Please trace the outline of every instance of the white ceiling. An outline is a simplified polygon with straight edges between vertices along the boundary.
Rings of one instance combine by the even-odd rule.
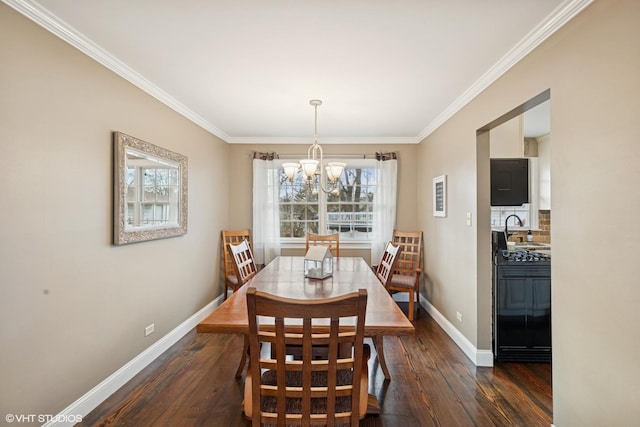
[[[227,142],[309,142],[313,136],[313,109],[307,101],[314,98],[324,100],[318,111],[319,142],[372,143],[415,143],[424,138],[548,36],[582,10],[592,0],[412,0],[408,1],[358,0],[242,0],[177,0],[2,0]]]

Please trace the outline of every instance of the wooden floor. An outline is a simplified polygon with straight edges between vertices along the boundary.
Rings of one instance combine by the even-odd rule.
[[[370,362],[370,393],[377,395],[382,412],[379,416],[369,415],[361,422],[361,426],[413,427],[442,426],[549,426],[552,422],[551,364],[498,363],[494,368],[477,368],[441,329],[427,313],[421,312],[415,323],[417,333],[411,337],[385,337],[385,352],[392,379],[385,382],[373,350]],[[236,360],[242,349],[243,339],[238,335],[198,334],[193,330],[138,375],[83,419],[79,426],[226,426],[249,426],[241,411],[244,378],[235,379]]]

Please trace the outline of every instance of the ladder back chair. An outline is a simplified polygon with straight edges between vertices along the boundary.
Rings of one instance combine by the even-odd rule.
[[[245,382],[244,411],[254,427],[265,424],[278,426],[299,425],[305,426],[344,425],[357,426],[366,413],[368,398],[368,376],[363,343],[367,293],[364,289],[341,296],[317,300],[298,300],[275,296],[249,287],[246,294],[249,325],[250,361]],[[302,360],[287,358],[286,346],[291,344],[303,346]],[[312,349],[314,345],[329,346],[325,359],[314,359]],[[270,345],[275,356],[266,356],[267,351],[261,352],[261,343]],[[260,326],[261,316],[275,319],[273,324]]]
[[[231,230],[222,230],[222,250],[224,258],[224,281],[225,285],[224,292],[224,299],[226,300],[229,287],[234,293],[241,286],[238,282],[234,267],[234,262],[232,256],[227,247],[230,244],[236,245],[240,243],[244,240],[246,240],[252,249],[251,231],[247,229],[235,231]]]
[[[315,245],[321,245],[328,246],[334,257],[340,257],[339,233],[336,233],[328,235],[323,235],[311,233],[307,233],[306,238],[306,248],[305,253],[309,251],[310,246]]]
[[[257,273],[257,268],[250,245],[247,240],[244,240],[237,245],[231,244],[227,244],[228,250],[232,254],[233,261],[233,265],[238,284],[238,287],[241,287],[254,277]]]
[[[250,246],[247,240],[243,240],[236,245],[234,244],[227,244],[227,250],[232,260],[233,268],[235,273],[237,286],[238,288],[244,285],[252,279],[257,273],[257,269]],[[248,337],[246,334],[244,338],[242,355],[235,376],[240,377],[246,363],[249,344]]]
[[[386,246],[380,261],[376,266],[375,271],[375,275],[381,283],[386,289],[391,280],[391,279],[402,254],[402,248],[399,246],[395,246],[389,241]],[[383,336],[373,336],[372,338],[380,366],[386,379],[391,379],[390,373],[386,364],[386,360],[384,354],[384,343]]]
[[[399,261],[403,249],[399,246],[395,246],[392,242],[388,242],[383,253],[382,257],[375,270],[375,274],[378,279],[386,288],[390,282],[396,267]]]
[[[402,248],[400,257],[390,281],[385,288],[391,292],[409,292],[409,300],[408,317],[410,321],[414,321],[414,300],[417,298],[419,304],[421,266],[420,266],[422,255],[422,232],[405,232],[394,230],[392,240],[392,242]]]

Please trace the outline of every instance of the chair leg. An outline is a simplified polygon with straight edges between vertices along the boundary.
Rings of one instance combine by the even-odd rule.
[[[240,362],[236,372],[235,377],[238,378],[241,376],[243,370],[246,363],[249,346],[249,342],[248,335],[244,335],[244,340],[242,353]]]
[[[373,336],[372,339],[378,356],[378,360],[381,368],[386,379],[390,380],[391,379],[384,355],[383,336]]]
[[[409,292],[409,302],[408,315],[408,319],[412,322],[414,319],[414,301],[415,295],[413,291],[411,292]]]
[[[225,280],[224,293],[223,300],[224,302],[227,298],[228,290],[228,285]]]

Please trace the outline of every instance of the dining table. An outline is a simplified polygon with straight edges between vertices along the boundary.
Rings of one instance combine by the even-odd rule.
[[[246,292],[249,287],[283,297],[309,300],[333,297],[364,289],[368,292],[364,334],[373,340],[380,366],[386,378],[391,379],[384,357],[384,342],[383,337],[411,335],[415,334],[415,328],[402,311],[382,284],[378,280],[370,266],[360,257],[335,257],[332,261],[332,275],[324,279],[307,278],[304,274],[304,256],[279,256],[264,267],[246,285],[242,286],[208,316],[196,326],[197,333],[224,333],[249,335],[249,326],[246,299]],[[370,412],[376,413],[377,401],[373,398]]]

